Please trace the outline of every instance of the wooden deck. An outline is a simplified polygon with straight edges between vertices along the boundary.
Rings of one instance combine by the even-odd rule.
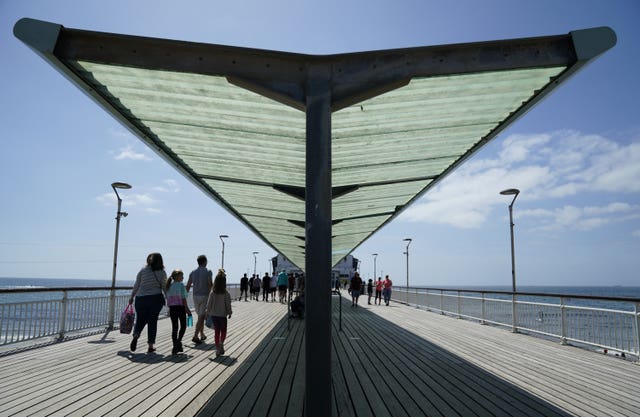
[[[604,416],[640,416],[640,366],[627,361],[496,328],[440,315],[401,305],[350,307],[350,302],[343,298],[342,332],[338,328],[337,305],[338,297],[334,297],[333,354],[333,416],[494,416],[498,415],[545,416],[555,415]],[[170,321],[160,320],[157,354],[129,353],[130,336],[113,333],[91,336],[0,357],[0,415],[128,415],[302,416],[304,401],[304,321],[286,319],[286,307],[278,303],[252,302],[233,302],[234,314],[230,322],[225,356],[215,359],[211,333],[206,345],[197,348],[191,342],[185,343],[185,355],[171,356]],[[139,344],[139,352],[146,352],[144,332]],[[192,329],[187,329],[186,341],[192,338]]]

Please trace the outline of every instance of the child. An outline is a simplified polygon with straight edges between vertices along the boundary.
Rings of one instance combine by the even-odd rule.
[[[227,331],[227,318],[231,318],[232,313],[231,304],[231,299],[230,295],[226,289],[226,275],[223,269],[219,269],[213,284],[213,289],[209,296],[206,314],[213,317],[216,351],[216,356],[224,355],[224,343]]]
[[[183,352],[182,341],[186,328],[186,315],[191,316],[191,312],[188,307],[186,290],[182,282],[184,277],[183,271],[179,269],[174,269],[167,281],[166,288],[166,292],[167,304],[169,308],[169,313],[172,325],[172,337],[173,345],[172,354],[175,355],[180,352]],[[181,325],[178,331],[178,320]]]

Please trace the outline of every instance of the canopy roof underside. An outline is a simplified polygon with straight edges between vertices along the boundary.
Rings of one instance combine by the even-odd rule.
[[[331,65],[334,103],[331,125],[332,235],[332,263],[338,262],[524,112],[559,83],[587,61],[576,43],[576,33],[560,37],[532,38],[538,51],[536,57],[517,49],[526,41],[518,40],[428,48],[323,56],[302,55],[70,30],[60,26],[26,19],[16,24],[16,35],[33,47],[178,170],[284,256],[303,269],[305,265],[305,198],[306,124],[304,93],[308,68],[317,65]],[[56,40],[39,46],[27,32],[37,26],[41,31],[56,29]],[[510,51],[513,60],[499,54],[488,56],[487,50]],[[435,55],[444,57],[445,63],[433,62]],[[593,29],[603,36],[612,37],[608,31]],[[163,52],[175,60],[157,58]],[[192,61],[185,65],[185,53]]]

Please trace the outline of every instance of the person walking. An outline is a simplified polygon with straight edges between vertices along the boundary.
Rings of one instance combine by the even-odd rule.
[[[290,303],[293,298],[293,294],[295,287],[296,278],[294,274],[290,273],[289,275],[288,273],[288,303],[289,301]]]
[[[134,286],[129,300],[129,304],[133,304],[135,298],[135,309],[137,317],[133,332],[133,338],[130,344],[130,350],[135,351],[137,347],[137,342],[140,335],[145,326],[147,326],[148,353],[152,353],[156,350],[154,346],[156,339],[158,317],[165,303],[165,299],[163,293],[165,289],[167,278],[164,268],[162,257],[160,253],[152,253],[147,256],[146,265],[138,272]]]
[[[226,276],[224,270],[219,269],[213,284],[213,289],[209,296],[206,310],[206,314],[211,315],[213,319],[214,331],[214,338],[216,349],[216,356],[224,355],[224,342],[226,338],[227,330],[227,319],[230,319],[232,315],[231,298],[229,293],[226,288]]]
[[[289,277],[285,271],[286,270],[282,270],[279,274],[277,278],[277,284],[279,295],[279,302],[282,303],[286,303],[286,294],[288,286],[289,281]]]
[[[387,274],[383,283],[383,295],[385,303],[388,307],[390,301],[392,290],[392,281],[390,280],[388,275]]]
[[[355,272],[355,273],[352,279],[351,278],[351,283],[350,287],[352,300],[352,307],[357,307],[358,303],[358,300],[362,286],[362,280],[360,277],[358,272]]]
[[[267,301],[268,303],[270,288],[270,281],[271,281],[268,273],[265,273],[264,277],[262,279],[262,287],[263,291],[262,296],[262,301]]]
[[[248,283],[249,293],[249,297],[252,301],[254,297],[254,288],[253,283],[255,278],[255,274],[253,274]]]
[[[198,268],[191,272],[186,287],[188,293],[193,286],[193,295],[194,307],[198,317],[192,341],[197,345],[201,344],[206,338],[204,331],[204,324],[206,317],[206,307],[209,295],[213,285],[212,280],[212,271],[207,268],[207,259],[205,255],[201,255],[197,257]]]
[[[371,279],[369,279],[367,285],[368,303],[368,305],[371,305],[371,300],[373,292],[373,280]]]
[[[383,283],[380,276],[378,278],[375,285],[375,291],[376,289],[375,295],[374,304],[381,304],[382,298]]]
[[[247,301],[248,293],[247,295],[248,290],[248,286],[249,280],[246,273],[245,273],[241,279],[240,282],[240,295],[239,300],[240,302],[242,298],[242,294],[244,293],[245,299],[245,301]]]
[[[166,296],[172,327],[172,340],[173,344],[172,355],[183,352],[182,339],[186,330],[186,319],[187,315],[191,316],[191,312],[188,306],[187,297],[187,292],[183,283],[184,276],[183,271],[179,269],[175,269],[171,274],[167,281],[166,288]]]
[[[256,301],[259,301],[259,297],[261,285],[261,280],[259,276],[257,274],[253,282],[253,289]]]
[[[271,276],[270,281],[270,285],[269,292],[271,296],[271,301],[275,303],[275,295],[277,290],[278,284],[278,277],[275,273]]]

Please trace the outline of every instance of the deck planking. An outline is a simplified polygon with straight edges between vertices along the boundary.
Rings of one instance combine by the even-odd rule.
[[[352,309],[347,298],[333,297],[332,360],[332,411],[334,416],[569,416],[640,416],[640,366],[620,359],[541,339],[394,303],[389,306],[364,305]],[[160,320],[156,354],[146,354],[146,332],[140,338],[138,352],[128,352],[130,336],[116,333],[98,334],[0,357],[0,415],[30,415],[261,416],[268,417],[301,416],[304,412],[304,320],[286,320],[286,307],[278,303],[233,301],[234,314],[230,322],[225,356],[215,359],[212,330],[205,346],[195,346],[191,341],[193,328],[187,330],[184,355],[171,356],[170,320]],[[342,331],[338,326],[338,299],[343,302]]]

